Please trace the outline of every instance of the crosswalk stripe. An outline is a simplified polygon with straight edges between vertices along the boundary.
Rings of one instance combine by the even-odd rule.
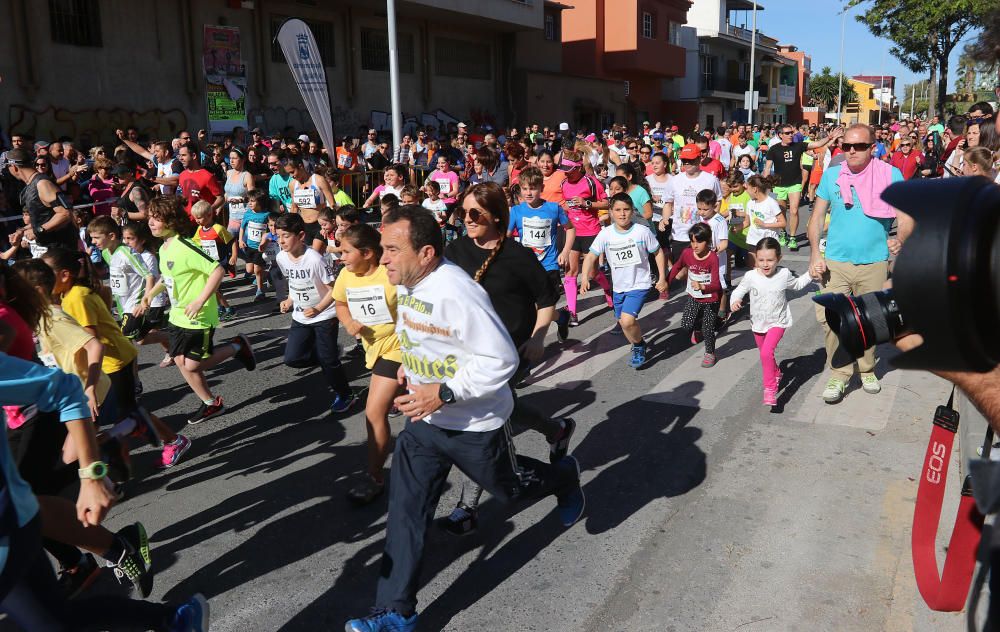
[[[686,351],[690,356],[668,374],[641,399],[648,401],[705,409],[712,409],[722,402],[734,386],[742,381],[744,375],[759,362],[759,354],[751,335],[749,321],[745,319],[726,331],[716,342],[717,350],[724,351],[725,347],[740,338],[747,340],[751,346],[730,356],[721,356],[713,369],[702,369],[703,346],[699,344]],[[793,326],[810,326],[809,322],[801,323],[806,315],[813,312],[810,293],[790,300],[790,307],[793,317]]]

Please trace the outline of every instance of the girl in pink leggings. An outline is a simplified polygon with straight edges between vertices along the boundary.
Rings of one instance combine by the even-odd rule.
[[[798,277],[788,269],[778,266],[781,256],[779,241],[767,236],[757,244],[756,267],[745,274],[739,285],[732,293],[731,307],[734,312],[742,308],[744,296],[750,295],[750,316],[751,326],[760,355],[763,375],[763,405],[775,407],[781,378],[775,359],[775,348],[786,330],[793,322],[786,295],[787,290],[802,290],[812,281],[808,276]]]

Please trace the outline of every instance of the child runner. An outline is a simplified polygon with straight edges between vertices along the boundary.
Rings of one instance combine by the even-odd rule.
[[[756,267],[755,258],[756,246],[759,241],[766,237],[778,238],[780,234],[776,231],[785,227],[786,223],[784,214],[776,200],[768,196],[768,192],[772,189],[777,181],[776,177],[767,177],[755,175],[748,178],[746,187],[751,199],[747,205],[744,226],[747,230],[747,245],[749,264],[751,269]]]
[[[126,314],[123,323],[123,332],[127,337],[138,340],[140,344],[148,344],[161,343],[166,350],[166,336],[149,337],[151,333],[156,332],[165,326],[167,299],[166,295],[160,294],[152,299],[150,309],[141,317],[136,316],[133,311]],[[131,249],[143,264],[148,272],[146,279],[146,292],[150,291],[160,279],[159,264],[156,255],[150,246],[158,246],[159,242],[151,237],[147,223],[134,223],[122,227],[123,243]]]
[[[341,171],[331,168],[325,172],[325,177],[333,194],[333,206],[338,209],[345,206],[354,206],[353,200],[341,187]]]
[[[663,251],[651,230],[645,226],[633,223],[635,208],[631,197],[626,193],[620,193],[611,198],[611,213],[613,224],[602,229],[590,246],[583,268],[583,280],[580,287],[581,295],[589,290],[589,275],[600,256],[604,255],[611,268],[614,286],[613,305],[616,317],[626,338],[632,345],[632,354],[628,365],[639,370],[646,361],[646,344],[637,320],[642,307],[647,300],[652,285],[649,256],[653,254],[658,271],[657,290],[662,293],[667,291],[666,261]]]
[[[699,223],[690,228],[689,235],[691,247],[682,251],[670,271],[668,281],[672,282],[681,270],[688,269],[687,290],[688,298],[682,318],[682,327],[686,336],[690,335],[692,344],[697,344],[700,336],[704,338],[705,352],[701,367],[709,368],[715,365],[717,359],[715,353],[715,341],[721,289],[718,255],[712,247],[712,230],[707,224]],[[699,319],[701,324],[700,332],[697,330]]]
[[[721,324],[725,323],[728,317],[728,303],[726,291],[729,287],[727,280],[729,274],[728,265],[728,237],[729,229],[727,219],[718,214],[719,200],[714,191],[706,189],[699,192],[696,198],[699,218],[712,229],[712,246],[719,258],[720,278],[722,289],[720,304],[718,315]]]
[[[402,188],[399,196],[401,205],[421,205],[423,200],[421,191],[415,185],[407,185]]]
[[[261,189],[255,189],[247,193],[248,206],[239,229],[239,244],[245,255],[247,272],[254,275],[257,289],[253,301],[258,302],[265,300],[263,277],[265,266],[262,255],[261,244],[268,230],[267,224],[269,212],[269,194]]]
[[[576,230],[576,235],[568,261],[568,271],[563,281],[568,309],[570,313],[570,326],[578,325],[577,308],[578,287],[577,282],[581,256],[590,251],[591,245],[602,228],[598,210],[610,208],[603,185],[596,179],[584,173],[583,159],[577,151],[563,151],[560,169],[566,173],[566,177],[561,186],[565,209]],[[603,290],[609,307],[613,307],[611,286],[603,272],[595,269],[592,274],[594,279]]]
[[[774,237],[764,237],[757,245],[756,268],[747,272],[732,295],[733,310],[741,308],[744,297],[750,294],[750,315],[751,327],[760,355],[763,378],[763,404],[767,406],[777,406],[777,391],[780,387],[781,373],[775,361],[775,349],[786,330],[791,327],[793,321],[786,294],[787,290],[802,290],[812,281],[808,275],[797,276],[786,268],[778,266],[781,256],[780,244]]]
[[[520,243],[533,251],[547,273],[557,297],[563,285],[559,271],[566,266],[571,256],[576,232],[565,211],[558,204],[544,201],[541,196],[544,184],[544,177],[538,167],[526,167],[519,176],[524,202],[511,208],[507,234],[509,238],[516,231]],[[568,328],[571,316],[569,310],[563,309],[556,320],[558,338],[564,342],[568,337]],[[561,226],[565,231],[565,242],[562,251],[557,250],[558,232]]]
[[[379,232],[367,224],[350,225],[342,234],[342,259],[346,267],[337,278],[333,290],[337,316],[347,332],[354,336],[360,336],[365,353],[365,365],[371,372],[365,412],[368,437],[368,473],[347,493],[350,499],[359,504],[369,504],[384,492],[384,465],[390,451],[391,431],[388,420],[398,388],[397,378],[402,359],[398,340],[395,333],[396,305],[396,286],[389,282],[386,268],[379,264],[382,253]]]
[[[211,258],[227,269],[228,275],[233,279],[237,260],[238,250],[235,246],[232,234],[220,224],[215,222],[215,214],[210,204],[202,200],[192,205],[192,216],[198,226],[192,240]],[[216,296],[219,306],[219,315],[221,320],[229,320],[235,317],[235,310],[227,301],[221,291],[217,291]],[[240,217],[246,216],[245,204],[241,202],[242,207]]]
[[[159,252],[161,264],[161,281],[144,297],[137,308],[139,315],[149,309],[153,296],[167,289],[171,305],[167,332],[169,336],[169,352],[184,379],[201,401],[199,409],[188,418],[188,423],[197,424],[223,413],[225,409],[222,397],[213,395],[203,372],[234,355],[248,371],[256,369],[256,360],[249,340],[241,333],[219,348],[214,348],[212,337],[219,321],[215,293],[221,282],[224,272],[222,267],[208,256],[185,235],[192,235],[195,229],[180,203],[180,198],[160,197],[151,201],[149,207],[149,226],[154,236],[164,240]]]
[[[383,179],[384,183],[376,187],[372,193],[364,202],[363,207],[368,208],[372,206],[376,200],[380,200],[387,195],[394,195],[397,199],[397,204],[404,182],[402,167],[393,165],[386,167],[383,173]]]
[[[279,243],[276,225],[277,219],[281,217],[282,213],[272,210],[268,215],[268,231],[264,236],[260,247],[262,259],[264,263],[265,275],[275,293],[275,298],[278,303],[288,298],[288,283],[277,263],[277,256],[281,251]],[[280,305],[274,309],[272,313],[280,313]]]
[[[289,284],[289,297],[280,303],[281,313],[292,311],[293,321],[287,335],[284,359],[286,365],[293,368],[307,368],[319,364],[334,395],[330,410],[339,415],[352,407],[356,399],[339,360],[337,342],[337,322],[332,291],[334,275],[321,254],[306,246],[306,227],[298,214],[286,214],[275,221],[281,251],[277,256],[277,262]]]
[[[440,197],[440,184],[434,180],[429,180],[422,189],[426,196],[421,205],[433,213],[439,224],[443,229],[450,214],[447,203]]]
[[[729,225],[729,239],[730,248],[733,252],[732,266],[727,266],[727,284],[731,285],[732,268],[737,264],[742,264],[743,256],[747,251],[746,235],[749,228],[744,228],[746,213],[746,207],[751,199],[749,194],[746,190],[744,178],[741,172],[734,169],[729,175],[727,182],[729,193],[723,200],[720,210],[720,214],[728,219]]]

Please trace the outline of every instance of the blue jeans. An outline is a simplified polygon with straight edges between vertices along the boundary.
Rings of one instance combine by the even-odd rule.
[[[308,368],[319,365],[331,388],[335,393],[346,397],[352,393],[351,387],[340,363],[337,342],[338,321],[335,317],[326,320],[308,324],[293,321],[288,333],[284,356],[284,361],[287,366],[294,368]]]

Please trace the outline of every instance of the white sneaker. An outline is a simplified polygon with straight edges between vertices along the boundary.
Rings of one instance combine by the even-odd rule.
[[[873,374],[861,376],[862,387],[865,392],[871,394],[877,394],[881,391],[881,387],[877,377]]]
[[[822,394],[823,399],[826,403],[833,404],[837,403],[843,399],[846,389],[846,384],[837,378],[830,378]]]

